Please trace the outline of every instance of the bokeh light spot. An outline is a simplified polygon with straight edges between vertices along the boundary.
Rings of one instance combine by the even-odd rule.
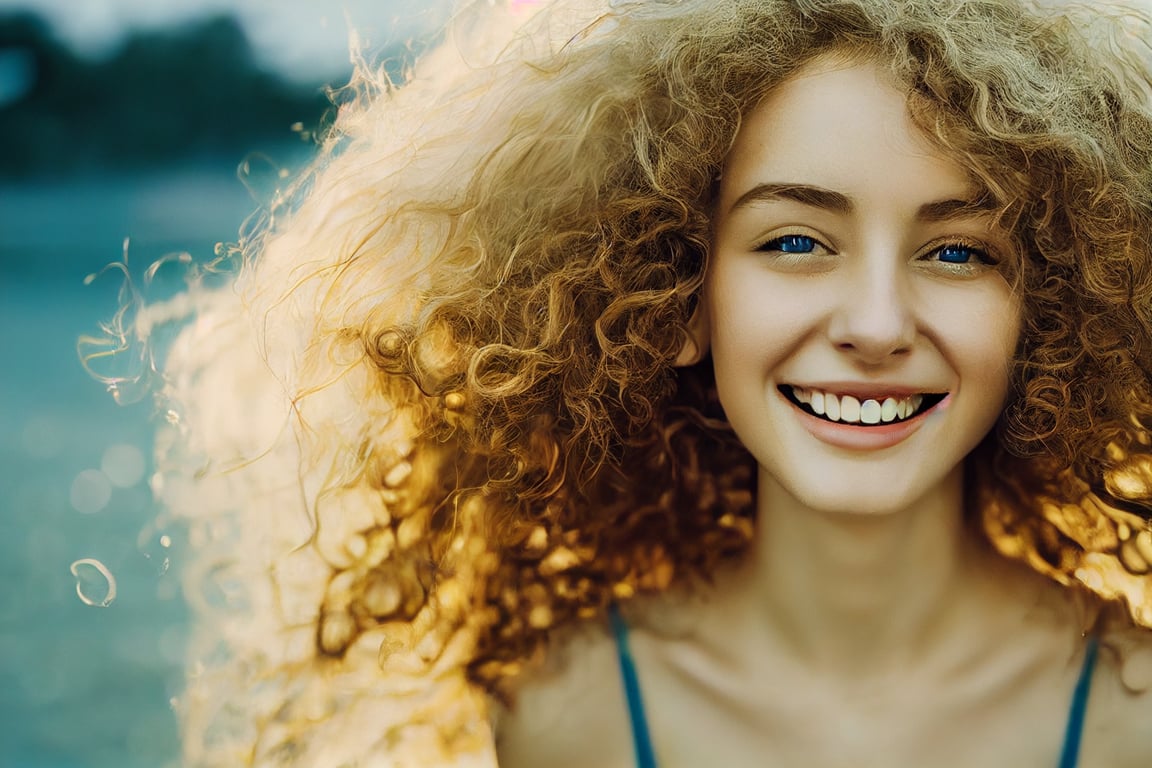
[[[108,477],[102,471],[89,469],[82,471],[77,475],[72,484],[70,498],[73,508],[77,511],[84,514],[92,514],[100,511],[105,508],[110,501],[112,490]]]

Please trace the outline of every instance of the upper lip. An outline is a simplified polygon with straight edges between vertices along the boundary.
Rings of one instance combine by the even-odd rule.
[[[809,383],[787,382],[787,386],[830,393],[840,396],[848,395],[861,399],[903,398],[919,394],[938,394],[947,391],[938,388],[928,387],[911,387],[905,384],[890,384],[879,382],[823,382]]]

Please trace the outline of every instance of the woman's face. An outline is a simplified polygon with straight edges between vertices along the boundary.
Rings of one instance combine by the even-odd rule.
[[[714,220],[713,254],[703,296],[719,394],[733,428],[770,478],[803,503],[824,510],[877,513],[906,509],[948,477],[992,427],[1005,402],[1010,361],[1018,338],[1019,304],[997,264],[1014,258],[1010,235],[994,227],[994,215],[962,168],[931,145],[910,120],[904,96],[874,64],[838,65],[817,61],[776,90],[747,117],[725,164]]]

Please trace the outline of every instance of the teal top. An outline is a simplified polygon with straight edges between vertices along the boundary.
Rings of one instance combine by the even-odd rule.
[[[658,768],[646,717],[639,683],[629,644],[628,627],[614,608],[610,613],[611,626],[616,639],[617,654],[629,713],[637,768]],[[1058,768],[1076,768],[1077,764],[1084,719],[1097,653],[1097,639],[1092,635],[1088,641],[1085,655],[1071,701]]]

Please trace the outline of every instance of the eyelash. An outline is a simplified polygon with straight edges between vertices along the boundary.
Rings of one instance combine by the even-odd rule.
[[[941,258],[937,262],[954,270],[974,267],[977,264],[992,267],[998,265],[999,261],[986,248],[962,238],[937,242],[925,253],[917,258],[918,261],[933,261],[930,256],[942,254],[947,251],[968,251],[969,261],[947,261]],[[817,248],[822,248],[830,253],[835,252],[813,236],[801,233],[788,233],[769,239],[755,249],[762,252],[782,254],[787,257],[795,258],[811,254]],[[806,241],[807,249],[789,250],[789,243],[795,244],[797,241]]]

